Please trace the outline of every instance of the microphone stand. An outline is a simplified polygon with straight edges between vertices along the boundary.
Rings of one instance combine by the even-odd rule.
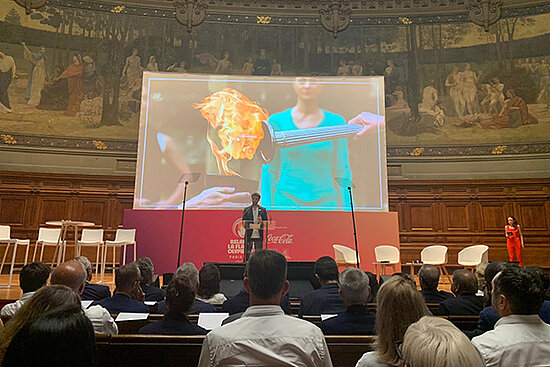
[[[356,223],[354,213],[353,201],[352,190],[351,186],[348,186],[347,190],[348,189],[350,197],[350,202],[352,218],[354,234],[354,238],[356,255],[357,268],[360,268],[358,250],[358,246],[356,228]]]
[[[182,206],[181,223],[180,228],[179,247],[178,251],[177,268],[180,266],[182,243],[183,235],[184,221],[185,209],[186,199],[187,187],[189,183],[190,182],[186,180],[184,183],[184,190]]]
[[[269,222],[270,222],[269,218],[269,214],[267,214],[268,220],[267,219],[267,224],[266,226],[264,221],[265,229],[265,249],[268,249],[268,238]]]

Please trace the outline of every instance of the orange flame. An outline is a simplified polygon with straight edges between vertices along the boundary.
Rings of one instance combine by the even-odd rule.
[[[193,108],[200,109],[202,115],[217,132],[220,139],[221,148],[212,140],[207,131],[207,139],[216,158],[220,174],[229,175],[239,175],[228,168],[228,163],[231,158],[238,159],[252,159],[264,135],[261,122],[267,120],[268,116],[267,111],[238,91],[231,88],[226,88],[208,96],[200,103],[195,103]]]

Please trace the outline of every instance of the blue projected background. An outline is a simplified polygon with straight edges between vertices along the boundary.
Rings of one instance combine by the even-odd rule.
[[[189,181],[186,206],[192,209],[225,208],[232,209],[249,205],[251,192],[261,192],[261,204],[269,210],[317,210],[334,211],[349,210],[348,185],[353,187],[355,209],[366,211],[388,211],[387,193],[383,77],[256,77],[161,73],[144,73],[134,209],[181,209],[184,182]]]

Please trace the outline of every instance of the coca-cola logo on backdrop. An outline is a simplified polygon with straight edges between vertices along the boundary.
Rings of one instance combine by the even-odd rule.
[[[280,235],[276,235],[269,233],[268,236],[268,243],[275,244],[293,244],[294,235],[287,233],[282,234]]]

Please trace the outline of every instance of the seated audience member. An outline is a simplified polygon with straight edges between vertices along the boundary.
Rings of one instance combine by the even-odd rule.
[[[220,293],[220,284],[221,276],[218,267],[214,264],[205,264],[199,272],[199,287],[197,293],[197,299],[208,303],[215,304],[222,304],[227,299],[224,294]]]
[[[143,303],[144,299],[144,295],[141,289],[140,284],[141,276],[139,268],[134,262],[121,266],[116,273],[115,278],[116,289],[114,295],[110,298],[94,302],[93,305],[99,305],[107,309],[110,314],[117,314],[121,312],[145,313],[149,313],[149,308]]]
[[[375,318],[375,314],[369,311],[366,305],[370,292],[368,276],[362,270],[355,268],[347,268],[340,274],[339,279],[340,288],[339,293],[346,307],[346,311],[336,316],[322,322],[321,329],[325,335],[374,335]]]
[[[409,280],[400,276],[392,276],[382,284],[378,293],[377,304],[376,324],[375,328],[377,335],[377,339],[374,347],[375,351],[365,353],[357,363],[356,367],[383,367],[394,366],[398,364],[398,356],[396,352],[395,343],[398,341],[402,341],[408,326],[417,321],[424,316],[431,315],[425,304],[423,297],[416,289]]]
[[[90,283],[92,276],[93,271],[91,262],[84,256],[79,256],[74,259],[83,264],[86,270],[86,283],[84,291],[81,295],[81,300],[87,300],[96,301],[111,297],[111,292],[108,286],[98,284]]]
[[[239,320],[212,330],[206,337],[203,343],[199,366],[226,366],[230,365],[271,366],[332,366],[331,360],[324,336],[319,328],[307,321],[285,315],[279,305],[284,295],[289,290],[289,283],[287,279],[287,264],[284,256],[272,250],[262,250],[254,253],[249,260],[247,275],[243,280],[244,285],[250,296],[250,306]]]
[[[369,283],[370,293],[368,298],[367,303],[375,303],[376,301],[377,294],[380,287],[378,280],[375,274],[371,272],[367,271],[365,272],[369,279]]]
[[[9,367],[23,366],[30,367],[55,366],[73,366],[92,367],[96,366],[95,357],[95,340],[93,328],[89,320],[82,312],[80,306],[73,306],[51,311],[41,316],[18,332],[7,349],[2,366]]]
[[[494,329],[472,339],[472,342],[480,352],[487,367],[498,366],[548,366],[550,359],[550,325],[544,323],[538,315],[542,305],[546,291],[550,285],[550,277],[541,270],[533,268],[506,267],[494,277],[492,287],[492,304],[500,318],[496,323]]]
[[[51,271],[50,267],[42,263],[35,262],[25,265],[21,270],[19,277],[20,287],[23,292],[21,299],[15,302],[7,304],[1,309],[0,314],[8,316],[13,315],[33,296],[36,291],[46,285]]]
[[[87,273],[82,263],[76,260],[72,260],[61,264],[53,271],[51,278],[51,285],[63,285],[69,287],[78,295],[82,294],[85,287]],[[118,327],[108,311],[104,308],[98,305],[92,305],[84,310],[84,314],[89,318],[92,323],[95,333],[102,334],[118,334]]]
[[[195,297],[195,289],[189,282],[189,280],[182,277],[175,277],[170,282],[166,291],[166,305],[167,311],[163,319],[151,324],[146,325],[139,330],[139,334],[174,335],[203,335],[208,334],[206,330],[195,324],[190,322],[186,316],[186,314],[194,303]]]
[[[423,265],[420,269],[418,273],[419,281],[422,295],[426,303],[439,303],[449,298],[454,298],[453,294],[448,292],[437,290],[438,286],[440,277],[440,272],[438,268],[433,265]]]
[[[188,262],[183,264],[178,268],[174,274],[174,277],[182,277],[188,280],[189,283],[195,285],[195,292],[199,287],[199,273],[197,269],[193,263]],[[216,307],[213,305],[197,299],[196,298],[188,314],[211,313],[217,312]],[[164,314],[167,312],[166,304],[165,300],[158,303],[157,312]]]
[[[484,296],[485,288],[486,288],[484,275],[487,267],[489,263],[487,262],[483,262],[479,264],[476,267],[474,274],[476,278],[478,285],[478,290],[477,295],[482,296]]]
[[[299,316],[308,315],[333,314],[337,314],[345,311],[345,306],[342,300],[339,296],[338,275],[338,267],[335,261],[330,256],[325,256],[318,259],[315,263],[314,268],[314,272],[321,285],[319,289],[313,291],[307,294],[302,298],[299,311]]]
[[[465,335],[455,326],[446,319],[435,317],[425,316],[408,327],[404,337],[402,346],[397,345],[397,351],[401,350],[402,360],[407,367],[483,367],[485,366],[479,353]]]
[[[451,290],[456,297],[446,299],[440,303],[437,313],[439,315],[470,315],[477,316],[483,308],[483,298],[476,295],[477,291],[477,280],[472,272],[464,269],[460,269],[453,272],[453,280],[451,286]]]
[[[151,260],[147,257],[142,257],[144,258],[139,258],[136,262],[140,270],[141,276],[141,280],[140,284],[142,289],[145,295],[145,301],[161,301],[165,299],[166,293],[163,289],[150,285],[153,283],[154,270],[154,266]]]
[[[81,301],[77,294],[71,289],[65,286],[57,285],[53,285],[39,289],[7,323],[0,333],[0,363],[7,349],[15,335],[22,329],[34,321],[39,317],[47,312],[55,310],[61,307],[77,307],[81,309]]]

